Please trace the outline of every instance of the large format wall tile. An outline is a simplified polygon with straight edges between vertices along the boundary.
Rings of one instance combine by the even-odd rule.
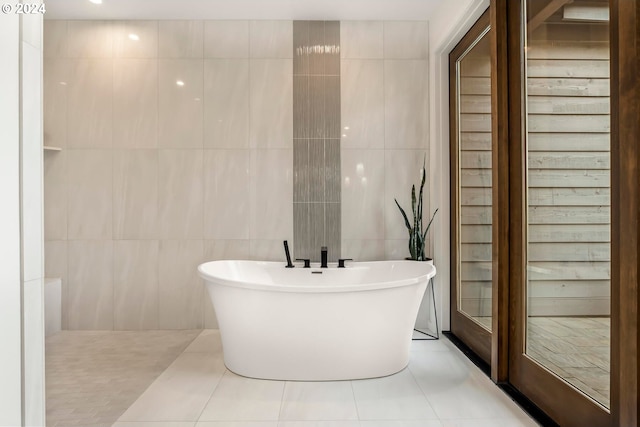
[[[342,256],[346,258],[350,258],[357,262],[368,261],[379,261],[385,259],[385,241],[381,239],[353,240],[342,239]]]
[[[114,330],[133,330],[158,329],[158,240],[123,240],[114,242],[113,280],[114,284]]]
[[[157,237],[158,211],[158,150],[115,150],[114,155],[113,169],[114,177],[114,201],[113,205],[114,211],[114,239],[151,239]]]
[[[250,162],[250,150],[205,150],[204,159],[205,192],[204,229],[204,236],[208,239],[245,239],[249,237],[250,182],[249,178]]]
[[[113,55],[113,30],[111,21],[76,20],[67,21],[67,54],[69,58],[111,58]]]
[[[205,21],[204,26],[204,54],[205,58],[247,58],[249,55],[249,21]]]
[[[67,155],[66,151],[55,152],[45,151],[44,156],[44,238],[47,240],[67,240],[67,164],[66,159]]]
[[[159,222],[159,236],[164,239],[201,239],[203,234],[203,200],[204,196],[203,189],[203,150],[159,150],[158,182],[159,186],[159,206],[158,210]]]
[[[375,239],[384,228],[384,210],[385,200],[381,197],[384,193],[384,150],[342,150],[342,239]]]
[[[46,24],[43,27],[43,58],[67,58],[67,21],[61,20],[47,20]],[[45,79],[46,77],[46,71],[45,73]]]
[[[203,58],[204,25],[204,21],[179,20],[173,21],[163,20],[159,22],[159,37],[158,56],[161,58]]]
[[[43,66],[43,107],[44,125],[43,144],[49,146],[54,146],[62,148],[67,147],[67,112],[68,104],[69,72],[73,61],[64,59],[45,59]]]
[[[292,58],[292,37],[293,32],[292,21],[250,21],[250,58]]]
[[[163,148],[201,148],[203,144],[203,59],[193,59],[171,60],[158,60],[159,80],[159,134],[158,147]]]
[[[250,259],[250,244],[249,240],[224,240],[219,239],[215,240],[204,240],[204,255],[203,262],[218,260],[246,260]]]
[[[406,59],[428,59],[428,23],[425,21],[384,21],[384,55],[385,59],[399,58]]]
[[[113,139],[113,146],[117,148],[155,148],[157,144],[158,112],[158,84],[157,61],[149,59],[121,59],[114,61],[114,77],[113,88],[114,96]]]
[[[370,58],[383,59],[383,21],[342,21],[340,24],[340,50],[342,58]]]
[[[80,329],[93,330],[113,330],[113,244],[111,240],[68,241],[68,328],[74,330]]]
[[[51,240],[53,241],[45,241],[44,245],[45,261],[45,267],[44,277],[51,278],[61,278],[61,326],[63,330],[68,328],[68,323],[67,319],[68,311],[68,295],[67,250],[67,241]]]
[[[68,192],[67,235],[69,239],[112,239],[113,190],[112,183],[112,152],[105,150],[67,150],[67,162]]]
[[[427,145],[428,131],[428,73],[427,60],[385,60],[384,68],[385,78],[385,148],[403,149],[408,148],[423,148]]]
[[[204,100],[205,104],[204,117],[204,147],[209,148],[247,148],[249,136],[249,59],[206,59],[204,65]]]
[[[108,148],[112,146],[113,105],[113,64],[111,60],[102,59],[82,60],[74,60],[70,63],[68,87],[67,124],[68,147],[75,148]]]
[[[292,205],[293,201],[293,172],[292,168],[293,158],[292,149],[272,149],[268,150],[252,150],[251,169],[253,173],[251,180],[251,192],[250,196],[251,210],[251,239],[276,239],[283,240],[292,235],[293,231]]]
[[[386,150],[385,155],[385,230],[384,235],[385,239],[403,239],[409,236],[402,216],[393,199],[396,199],[412,221],[411,204],[411,186],[415,185],[417,198],[419,194],[423,161],[428,168],[428,161],[425,150]],[[426,227],[430,218],[428,198],[430,185],[427,179],[423,195],[423,225]],[[429,176],[428,170],[425,176]]]
[[[208,297],[205,293],[202,280],[198,274],[197,267],[202,262],[203,254],[203,240],[198,240],[160,240],[158,269],[159,279],[159,317],[158,328],[163,329],[199,329],[203,327],[203,299]]]
[[[158,21],[113,21],[114,57],[119,58],[156,58],[158,55]]]
[[[293,129],[292,80],[292,59],[251,59],[250,64],[250,146],[260,148],[290,148],[292,144]]]
[[[341,148],[358,148],[379,149],[384,147],[384,64],[382,60],[359,60],[343,59],[341,70],[341,87],[342,135]]]
[[[293,254],[295,249],[292,244],[292,231],[290,231],[284,238],[276,240],[265,240],[253,239],[251,240],[250,259],[261,261],[274,261],[281,262],[286,266],[286,259],[283,244],[283,240],[287,240],[290,248],[291,254]]]

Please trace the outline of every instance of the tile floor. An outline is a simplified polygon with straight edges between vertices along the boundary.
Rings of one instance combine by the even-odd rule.
[[[204,330],[119,418],[113,427],[428,427],[526,427],[538,425],[445,338],[435,341],[413,341],[409,368],[391,376],[377,379],[329,382],[299,382],[258,380],[237,376],[224,367],[218,330]]]

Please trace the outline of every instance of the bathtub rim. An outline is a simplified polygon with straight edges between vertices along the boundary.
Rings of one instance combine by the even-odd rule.
[[[398,280],[333,286],[329,285],[315,286],[309,285],[301,286],[295,284],[291,285],[270,283],[260,283],[248,281],[233,280],[216,276],[206,271],[208,265],[233,262],[252,263],[267,266],[280,266],[285,269],[284,263],[276,261],[232,260],[216,260],[202,263],[198,266],[198,273],[205,281],[207,285],[211,283],[223,286],[255,290],[278,292],[309,293],[335,293],[387,289],[412,285],[432,279],[436,274],[436,269],[434,265],[423,261],[405,260],[395,260],[355,262],[344,269],[353,269],[378,264],[391,264],[408,265],[412,263],[419,263],[427,267],[427,272],[414,277]],[[328,269],[313,268],[307,269],[300,268],[300,270],[308,270],[310,275],[312,271],[324,271]],[[328,267],[329,271],[338,270],[337,267]]]

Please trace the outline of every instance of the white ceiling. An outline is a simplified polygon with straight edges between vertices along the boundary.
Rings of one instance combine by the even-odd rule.
[[[89,0],[47,0],[45,19],[217,19],[232,20],[236,19],[325,20],[428,20],[441,3],[454,0],[105,0],[99,5],[92,4]]]

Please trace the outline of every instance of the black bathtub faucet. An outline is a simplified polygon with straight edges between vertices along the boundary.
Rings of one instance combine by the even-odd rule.
[[[328,267],[327,262],[328,254],[328,250],[326,246],[322,246],[321,249],[321,268],[326,268]]]
[[[294,268],[294,266],[291,260],[288,244],[288,243],[285,239],[284,244],[284,248],[287,261],[286,269],[287,268]]]

